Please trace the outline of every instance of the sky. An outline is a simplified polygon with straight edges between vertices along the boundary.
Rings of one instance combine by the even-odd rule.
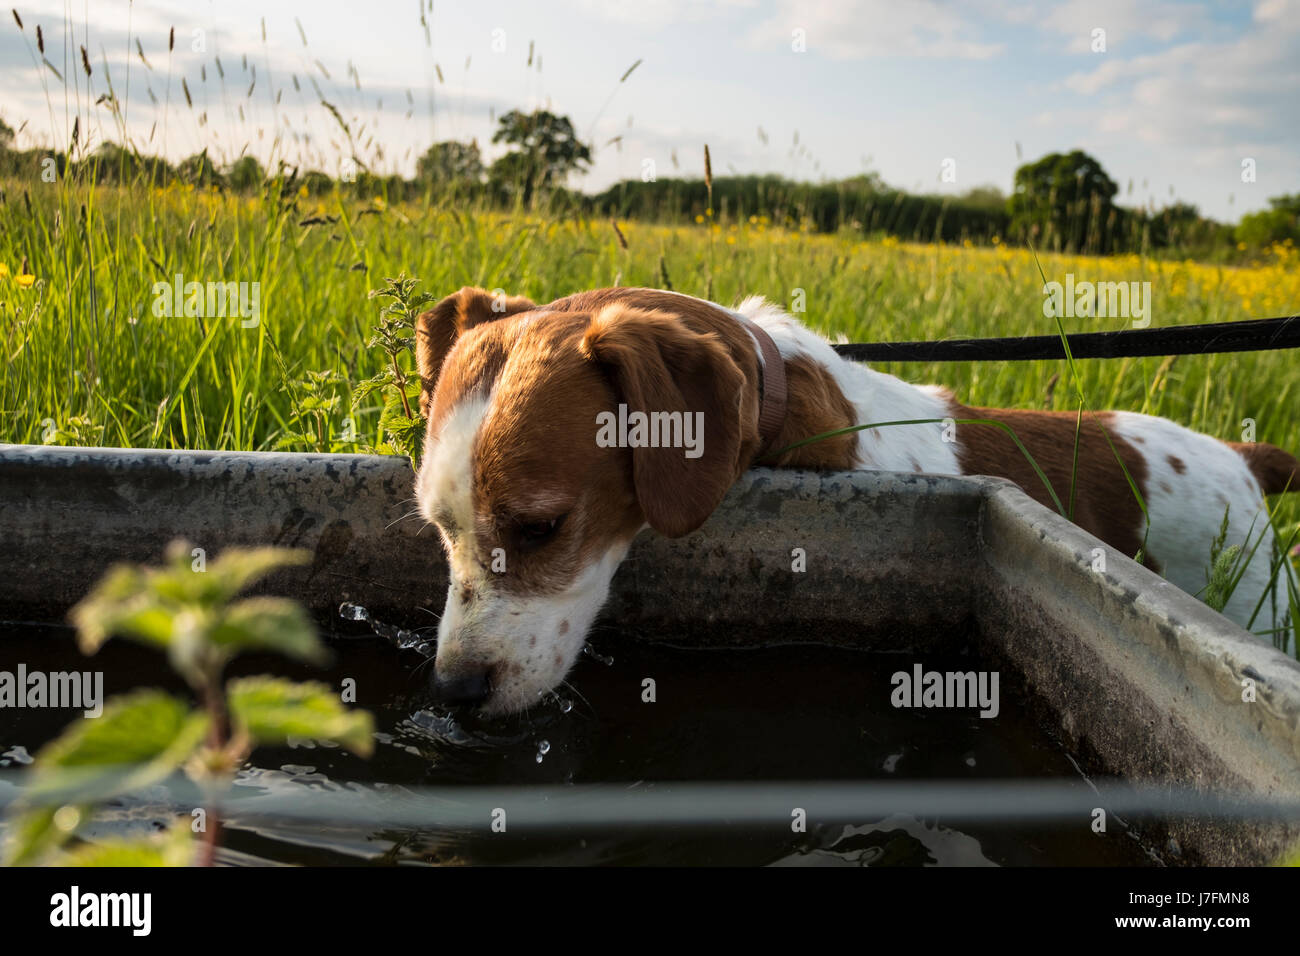
[[[205,148],[220,162],[244,153],[339,172],[348,137],[321,99],[336,107],[368,166],[409,175],[420,152],[439,139],[477,140],[489,160],[504,149],[490,144],[495,118],[512,109],[548,108],[568,116],[594,151],[594,166],[569,184],[592,192],[622,178],[701,176],[706,142],[716,173],[772,173],[818,181],[873,171],[891,185],[918,192],[957,193],[988,184],[1009,192],[1017,165],[1051,152],[1084,149],[1102,162],[1129,207],[1192,201],[1206,214],[1227,222],[1266,206],[1268,197],[1300,191],[1300,0],[1193,2],[1177,0],[969,0],[364,0],[219,0],[30,0],[0,22],[0,117],[20,132],[19,145],[67,145],[76,117],[82,143],[132,138],[141,151],[178,159]],[[84,44],[92,71],[85,76],[79,49]],[[121,116],[105,100],[111,86]],[[36,50],[39,24],[46,53]]]

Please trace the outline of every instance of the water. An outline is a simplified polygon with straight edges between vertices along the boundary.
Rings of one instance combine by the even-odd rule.
[[[377,750],[369,761],[336,747],[303,742],[256,751],[235,782],[237,810],[228,812],[220,860],[229,863],[485,863],[875,865],[1141,865],[1154,860],[1113,817],[1107,835],[1092,834],[1086,819],[1072,824],[963,824],[900,813],[845,825],[821,825],[811,813],[804,833],[784,825],[695,828],[633,827],[553,833],[492,831],[486,806],[481,827],[436,828],[389,825],[377,817],[390,797],[423,787],[616,784],[638,793],[680,782],[1065,780],[1086,792],[1088,785],[1057,741],[1028,714],[1024,695],[1004,673],[999,717],[981,720],[974,711],[894,709],[889,675],[911,667],[913,659],[814,646],[693,652],[606,633],[577,666],[566,689],[519,718],[491,721],[431,708],[428,696],[431,644],[420,634],[374,621],[362,608],[343,606],[341,631],[354,639],[333,641],[334,661],[322,670],[271,658],[239,659],[230,674],[270,672],[340,685],[345,678],[355,681],[357,704],[375,714]],[[94,658],[82,658],[66,629],[0,626],[0,670],[14,672],[19,662],[46,670],[103,669],[107,695],[144,685],[186,693],[158,654],[128,642],[112,641]],[[0,796],[8,791],[25,761],[75,717],[71,711],[0,709]],[[168,794],[157,788],[141,797],[117,803],[91,833],[106,834],[152,829],[168,817]],[[288,797],[307,807],[327,796],[356,808],[344,822],[253,818],[252,810]],[[924,660],[925,668],[967,670],[980,666],[968,656]],[[643,701],[644,679],[654,679],[654,703]]]
[[[368,622],[374,635],[384,638],[400,650],[413,650],[427,658],[432,658],[436,653],[436,636],[432,639],[423,637],[416,632],[399,628],[373,619],[367,609],[353,603],[344,602],[339,607],[339,617],[344,620]]]

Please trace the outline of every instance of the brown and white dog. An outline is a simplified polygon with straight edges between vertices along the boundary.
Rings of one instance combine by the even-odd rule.
[[[615,288],[584,292],[543,305],[467,287],[440,302],[417,322],[417,350],[428,429],[415,491],[422,515],[440,531],[449,562],[451,584],[438,631],[435,694],[494,714],[523,710],[558,685],[572,666],[633,538],[646,526],[668,536],[685,535],[703,524],[738,477],[759,458],[807,437],[860,423],[923,419],[992,418],[1011,426],[1063,498],[1071,485],[1076,421],[1075,413],[968,408],[942,387],[919,387],[839,358],[826,341],[762,298],[749,298],[733,310],[685,295],[647,289]],[[1244,625],[1269,582],[1273,542],[1262,499],[1299,481],[1296,458],[1270,444],[1228,444],[1159,418],[1125,411],[1084,418],[1078,458],[1074,521],[1115,549],[1132,557],[1143,547],[1145,521],[1115,454],[1141,489],[1151,519],[1143,559],[1177,586],[1193,593],[1204,588],[1211,547],[1227,510],[1228,544],[1261,545],[1224,613]],[[1051,508],[1045,488],[1002,428],[927,424],[863,430],[784,452],[770,463],[781,468],[880,470],[1005,477]],[[663,428],[702,425],[691,449],[679,442],[599,441],[599,431],[616,415],[622,429],[639,411]],[[1285,618],[1271,620],[1268,600],[1255,628],[1285,627]]]

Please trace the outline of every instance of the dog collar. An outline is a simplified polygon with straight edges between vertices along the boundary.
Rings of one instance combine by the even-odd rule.
[[[746,317],[741,317],[742,323],[758,342],[761,359],[761,374],[759,385],[760,408],[758,423],[761,446],[755,459],[760,459],[771,449],[785,422],[787,403],[787,385],[784,361],[775,343],[769,334],[756,323]]]

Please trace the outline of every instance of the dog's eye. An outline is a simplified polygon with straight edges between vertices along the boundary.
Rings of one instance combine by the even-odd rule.
[[[546,542],[553,537],[563,522],[564,515],[556,518],[542,521],[521,521],[518,525],[518,535],[522,544],[526,546],[536,546]]]

